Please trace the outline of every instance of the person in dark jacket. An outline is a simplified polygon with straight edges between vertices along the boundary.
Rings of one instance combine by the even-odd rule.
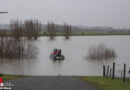
[[[61,49],[60,49],[56,52],[58,52],[58,56],[61,56]]]

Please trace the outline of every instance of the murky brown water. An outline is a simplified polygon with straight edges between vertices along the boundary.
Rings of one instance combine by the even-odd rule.
[[[116,63],[116,76],[120,76],[120,70],[123,69],[123,64],[125,63],[127,64],[127,72],[128,70],[129,67],[130,69],[130,36],[74,36],[76,37],[71,37],[71,39],[69,40],[64,40],[64,37],[56,37],[56,40],[52,41],[47,37],[40,37],[38,41],[36,41],[39,51],[39,53],[36,60],[25,60],[22,62],[21,62],[18,60],[6,60],[2,63],[1,61],[0,64],[0,71],[1,73],[12,74],[16,74],[33,75],[50,76],[61,75],[68,76],[72,75],[77,76],[101,76],[102,74],[102,66],[103,64],[112,66],[113,61],[117,62]],[[101,45],[99,44],[103,44],[107,46],[107,47],[114,48],[115,52],[117,53],[117,57],[115,60],[103,61],[92,61],[84,59],[88,56],[87,55],[89,46],[90,47],[93,45]],[[49,58],[51,51],[55,48],[61,48],[62,50],[62,52],[65,56],[65,60],[63,61],[57,61],[55,62]],[[128,71],[127,74],[127,76],[129,76],[128,73]]]

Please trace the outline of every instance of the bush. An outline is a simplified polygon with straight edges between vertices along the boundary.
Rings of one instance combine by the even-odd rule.
[[[87,57],[88,59],[95,60],[104,60],[111,59],[116,57],[116,53],[115,53],[114,49],[106,47],[107,46],[100,44],[102,45],[100,45],[97,47],[98,46],[89,48],[89,53]]]

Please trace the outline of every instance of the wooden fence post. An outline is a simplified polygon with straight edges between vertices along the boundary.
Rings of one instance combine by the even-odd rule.
[[[123,82],[127,81],[126,80],[126,75],[125,77],[126,73],[125,75],[126,71],[126,64],[124,64],[124,71]]]
[[[108,64],[107,71],[107,76],[106,77],[108,78],[109,69],[109,65]]]
[[[113,62],[113,68],[112,79],[116,78],[115,77],[115,62]]]
[[[103,65],[103,77],[105,77],[105,65]]]
[[[121,69],[121,80],[123,76],[123,74],[122,76],[123,72]]]
[[[111,69],[110,67],[110,72],[109,77],[111,77]]]

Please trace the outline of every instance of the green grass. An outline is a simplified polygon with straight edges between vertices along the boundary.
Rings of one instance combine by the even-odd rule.
[[[122,79],[118,79],[112,80],[111,78],[97,77],[93,77],[89,76],[91,77],[81,77],[81,80],[86,81],[94,85],[99,89],[104,90],[130,90],[130,78],[126,80],[128,80],[129,81],[123,82]]]
[[[79,33],[75,32],[70,33],[70,36],[100,36],[113,35],[130,35],[130,32],[77,32]],[[37,35],[40,36],[48,36],[47,32],[43,32],[45,33],[41,32]],[[3,37],[12,37],[14,36],[10,33],[8,33]],[[64,33],[59,33],[59,32],[54,35],[56,36],[64,36]],[[1,38],[1,34],[0,36]],[[24,36],[26,36],[25,34]]]
[[[100,36],[113,35],[130,35],[130,33],[126,32],[81,32],[77,33],[71,33],[70,36]],[[62,33],[56,33],[56,36],[64,36],[64,34]],[[41,33],[40,36],[47,36],[47,33]]]
[[[0,76],[3,80],[4,81],[8,80],[21,78],[26,77],[28,76],[16,75],[2,75],[4,76]]]

